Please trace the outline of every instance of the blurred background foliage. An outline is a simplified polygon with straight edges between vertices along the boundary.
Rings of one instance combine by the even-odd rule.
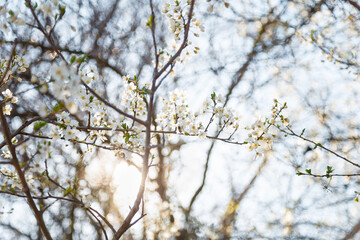
[[[244,127],[270,112],[273,98],[289,104],[285,114],[291,119],[292,129],[299,134],[305,129],[304,136],[355,162],[359,159],[360,65],[360,7],[356,0],[242,0],[234,1],[210,0],[196,2],[194,17],[204,25],[206,31],[197,37],[191,32],[188,40],[193,43],[185,50],[192,54],[176,66],[159,90],[160,97],[177,88],[186,90],[193,109],[199,109],[204,99],[214,91],[224,99],[224,106],[230,106],[241,114]],[[127,232],[122,239],[356,239],[356,234],[360,229],[359,206],[354,200],[359,190],[359,177],[316,178],[309,176],[297,176],[296,172],[311,169],[313,174],[325,174],[327,166],[331,166],[339,173],[346,174],[359,173],[358,169],[332,154],[296,137],[283,135],[275,141],[272,150],[259,157],[245,147],[209,140],[173,136],[165,145],[157,148],[155,166],[150,170],[145,198],[145,211],[147,215]],[[121,77],[125,75],[136,76],[141,84],[151,80],[153,68],[153,44],[150,30],[146,25],[151,12],[148,1],[108,0],[83,0],[61,1],[57,2],[66,9],[63,17],[47,14],[44,4],[53,4],[45,1],[32,1],[38,3],[37,13],[40,21],[48,30],[54,29],[51,35],[54,43],[66,59],[83,58],[97,68],[100,78],[96,86],[111,103],[120,102]],[[78,185],[87,193],[93,207],[109,219],[116,229],[122,223],[135,197],[140,175],[140,166],[138,160],[126,161],[120,156],[114,158],[110,151],[94,148],[94,152],[85,154],[83,147],[59,141],[52,143],[52,159],[47,161],[49,172],[60,182]],[[7,59],[17,37],[17,53],[25,58],[30,66],[27,72],[20,74],[22,82],[12,81],[9,87],[22,103],[13,105],[10,128],[15,129],[28,119],[39,116],[39,101],[51,107],[58,102],[48,89],[50,64],[61,61],[47,40],[35,26],[33,17],[22,1],[2,1],[0,5],[25,19],[26,27],[9,24],[7,30],[0,34],[2,59]],[[93,217],[80,206],[68,201],[38,200],[39,205],[51,205],[43,215],[54,239],[104,239],[103,232]],[[25,201],[9,194],[0,194],[0,210],[1,239],[42,239],[42,235]],[[173,37],[168,28],[169,20],[161,12],[164,1],[154,1],[156,35],[159,49],[171,49]],[[30,154],[41,139],[29,139],[21,156],[27,172],[38,176],[37,164],[43,164],[44,155]],[[50,182],[43,190],[39,184],[39,192],[58,191]],[[80,120],[82,113],[75,113],[70,117]],[[3,185],[5,177],[2,172]]]

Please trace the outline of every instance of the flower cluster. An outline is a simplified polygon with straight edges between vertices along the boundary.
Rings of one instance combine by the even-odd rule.
[[[161,67],[163,62],[166,62],[172,55],[171,51],[176,51],[180,46],[181,34],[185,31],[186,23],[185,19],[187,19],[189,12],[184,10],[191,5],[191,1],[186,1],[186,4],[181,4],[181,1],[174,1],[174,4],[166,3],[162,5],[163,9],[162,13],[166,15],[169,20],[169,28],[171,32],[174,36],[173,42],[167,47],[171,50],[169,52],[165,50],[160,50],[159,54],[160,58],[159,66]],[[199,32],[204,32],[205,28],[203,24],[198,20],[194,16],[193,12],[192,16],[189,32],[192,32],[195,37],[199,37]],[[200,49],[198,46],[193,46],[191,41],[187,40],[187,49],[190,48],[194,54],[197,54]],[[185,54],[186,55],[179,58],[175,60],[181,62],[185,60],[186,56],[190,56],[190,51],[186,49]]]
[[[201,138],[205,138],[210,130],[214,132],[214,136],[219,137],[220,134],[226,130],[232,131],[226,135],[230,136],[228,141],[239,128],[240,117],[231,108],[223,107],[221,103],[222,99],[214,93],[212,94],[210,99],[204,102],[202,109],[198,112],[193,112],[189,107],[186,100],[186,95],[184,91],[175,90],[177,91],[171,92],[168,99],[162,98],[163,107],[161,111],[158,115],[156,121],[158,124],[159,129],[175,131],[181,134],[188,135],[198,136]]]
[[[16,193],[21,193],[22,191],[22,187],[23,187],[21,183],[18,175],[12,170],[8,168],[4,167],[3,166],[0,170],[0,175],[1,183],[0,181],[1,191]],[[37,178],[30,174],[25,176],[25,178],[31,190],[35,189],[35,182]]]
[[[24,58],[22,58],[17,55],[16,54],[10,63],[9,60],[4,60],[3,58],[0,62],[0,77],[3,78],[3,81],[6,82],[10,80],[15,79],[20,82],[23,80],[19,77],[17,77],[13,74],[17,72],[19,73],[27,71],[26,70],[29,66],[26,62]],[[3,75],[6,74],[6,76]]]
[[[11,158],[11,154],[10,151],[9,151],[7,146],[3,147],[6,149],[2,150],[1,156],[6,159],[10,159]]]
[[[14,73],[19,72],[26,72],[26,68],[30,67],[28,65],[23,58],[21,58],[17,55],[16,54],[10,63],[8,60],[1,60],[0,63],[0,77],[2,80],[2,84],[4,84],[13,79],[15,79],[20,82],[23,80],[19,77],[15,77]],[[5,104],[2,108],[2,110],[5,115],[9,115],[11,114],[12,106],[10,103],[14,104],[18,102],[18,98],[14,96],[13,95],[12,91],[9,89],[5,89],[5,91],[2,91],[3,100],[3,104]]]
[[[53,92],[57,99],[65,102],[65,106],[66,106],[70,113],[77,113],[77,106],[75,103],[75,99],[78,95],[80,93],[81,87],[80,77],[77,73],[75,68],[64,63],[62,63],[58,65],[53,65],[50,70],[52,79],[54,80],[52,86]]]
[[[175,130],[180,133],[189,134],[193,135],[198,134],[202,129],[203,131],[203,126],[201,122],[197,122],[196,119],[198,115],[193,113],[190,109],[186,101],[186,94],[182,91],[176,90],[169,94],[169,99],[162,98],[163,107],[156,120],[156,121],[161,129]]]
[[[186,4],[183,6],[181,6],[181,1],[174,1],[174,4],[167,3],[163,4],[163,9],[162,13],[166,15],[169,19],[169,28],[174,35],[176,41],[179,41],[181,32],[185,29],[185,25],[184,18],[185,20],[188,14],[189,13],[184,11],[185,8],[191,5],[191,1],[186,1]],[[205,29],[205,28],[202,23],[194,18],[192,18],[192,25],[196,27],[196,29],[204,33]],[[194,32],[193,31],[194,36],[198,37],[199,35],[198,33]]]
[[[74,142],[81,142],[90,141],[93,145],[95,142],[102,143],[110,139],[110,143],[116,150],[117,155],[124,149],[141,152],[144,148],[144,142],[140,130],[137,130],[135,125],[131,120],[127,120],[122,116],[113,117],[109,108],[105,107],[103,102],[91,94],[85,87],[81,85],[81,79],[95,91],[97,91],[94,84],[99,78],[96,70],[90,69],[87,73],[83,69],[80,74],[77,74],[74,68],[65,64],[60,64],[51,66],[51,74],[53,82],[52,87],[54,94],[66,107],[69,112],[61,110],[56,113],[58,125],[52,127],[51,136],[54,139],[62,138]],[[121,110],[137,117],[144,117],[147,113],[146,97],[149,91],[149,84],[145,84],[143,87],[139,87],[136,78],[132,79],[128,76],[123,76],[123,90],[121,96]],[[87,112],[89,127],[100,127],[111,128],[112,131],[97,129],[90,129],[83,135],[79,134],[80,131],[76,128],[79,124],[73,120],[72,121],[69,113],[73,114],[77,111],[71,111],[70,105],[72,102],[76,108]],[[114,131],[117,129],[124,130],[117,133]],[[83,140],[78,136],[84,136]]]
[[[56,114],[57,118],[57,122],[60,123],[56,126],[53,126],[50,133],[50,137],[54,140],[58,139],[63,138],[67,140],[78,140],[79,138],[79,132],[76,128],[77,124],[78,125],[77,121],[71,118],[69,113],[64,111],[61,112]]]
[[[6,90],[2,92],[3,97],[5,102],[16,103],[18,102],[18,98],[13,96],[13,93],[8,89],[6,89]],[[11,104],[7,103],[3,108],[3,110],[2,108],[4,114],[6,115],[10,115],[12,108]]]
[[[231,127],[235,132],[239,127],[240,122],[240,118],[239,116],[232,108],[228,107],[223,107],[223,100],[221,96],[215,94],[215,93],[211,93],[211,98],[206,100],[203,104],[203,106],[200,112],[201,114],[211,113],[212,117],[210,118],[210,122],[207,124],[211,124],[215,119],[219,123],[218,127],[221,129],[227,127]]]
[[[265,118],[265,120],[259,120],[255,121],[255,123],[250,126],[245,127],[245,130],[249,131],[248,136],[245,142],[248,144],[249,150],[254,150],[257,155],[262,155],[263,152],[272,148],[273,140],[278,136],[273,132],[274,128],[280,128],[289,124],[289,119],[284,117],[281,113],[287,106],[285,102],[283,105],[279,104],[278,100],[274,99],[274,105],[272,108],[272,113],[270,118]]]
[[[125,110],[132,113],[136,116],[138,117],[145,116],[147,111],[146,107],[146,103],[144,100],[150,86],[149,84],[145,84],[145,86],[141,89],[138,88],[136,79],[132,79],[128,76],[123,76],[124,89],[122,94],[122,98],[121,105],[125,107]]]

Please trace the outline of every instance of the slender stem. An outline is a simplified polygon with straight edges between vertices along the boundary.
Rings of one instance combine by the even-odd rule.
[[[311,143],[320,148],[321,148],[326,151],[334,155],[339,158],[340,158],[353,165],[359,168],[360,168],[360,165],[337,153],[333,151],[319,143],[317,143],[314,141],[306,138],[301,135],[296,134],[291,128],[287,127],[287,128],[289,131],[289,132],[285,130],[279,129],[283,132],[291,136],[294,136],[299,138],[303,140]]]
[[[26,4],[27,3],[29,8],[30,8],[32,14],[38,26],[37,27],[43,34],[50,44],[56,53],[67,63],[66,59],[64,57],[60,51],[57,48],[54,42],[50,36],[51,35],[47,33],[44,27],[43,27],[36,14],[33,7],[32,8],[31,0],[26,0]]]
[[[81,81],[82,83],[86,88],[88,90],[97,98],[102,102],[109,107],[113,109],[120,114],[135,121],[136,122],[140,123],[138,124],[146,125],[146,122],[131,115],[119,109],[107,101],[99,95],[91,88],[82,80]]]
[[[8,66],[6,68],[0,81],[0,87],[4,84],[5,84],[7,79],[6,78],[11,68],[11,64],[14,57],[17,43],[17,40],[15,40],[14,43],[11,53],[10,57],[8,61]]]

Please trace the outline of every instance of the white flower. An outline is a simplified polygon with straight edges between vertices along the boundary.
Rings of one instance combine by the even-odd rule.
[[[7,19],[1,18],[0,21],[0,31],[1,31],[6,35],[4,36],[8,36],[10,32],[10,29],[6,20]]]
[[[53,13],[52,11],[53,7],[51,3],[49,2],[45,2],[47,3],[41,4],[40,9],[43,13],[45,16],[49,17],[53,17]]]
[[[106,141],[107,139],[105,135],[107,133],[103,130],[99,130],[101,131],[96,131],[97,138],[102,142]]]
[[[12,97],[11,102],[12,103],[17,103],[18,102],[18,98],[16,97]]]
[[[10,159],[11,155],[9,150],[5,150],[5,152],[3,149],[1,156],[2,154],[2,157],[6,159]]]
[[[50,134],[50,136],[53,140],[57,140],[62,138],[61,137],[62,132],[60,128],[56,126],[52,126]]]
[[[12,109],[11,105],[8,104],[4,106],[6,107],[3,108],[3,113],[6,115],[10,115]]]
[[[63,132],[65,140],[66,139],[76,139],[78,138],[77,134],[78,136],[78,132],[77,130],[73,128],[67,127],[67,129]]]
[[[202,132],[199,134],[199,138],[203,139],[207,137],[206,132]]]
[[[77,107],[75,103],[71,101],[65,103],[66,107],[69,111],[71,114],[75,114],[77,111]]]
[[[48,109],[46,105],[42,103],[40,103],[39,110],[39,114],[41,117],[45,117],[48,116]]]
[[[165,9],[169,9],[171,7],[170,3],[166,3],[161,6]]]
[[[30,82],[32,83],[36,83],[38,81],[38,77],[36,75],[32,75]]]
[[[6,90],[2,92],[3,96],[6,98],[12,98],[13,94],[9,89],[6,89]]]
[[[51,74],[51,76],[56,80],[54,81],[62,82],[58,84],[64,84],[63,81],[69,77],[69,70],[65,63],[61,63],[60,65],[53,65],[50,70]]]

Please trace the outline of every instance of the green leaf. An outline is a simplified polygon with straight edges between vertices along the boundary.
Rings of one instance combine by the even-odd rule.
[[[297,171],[296,175],[300,176],[305,174],[301,172],[298,172]]]
[[[311,40],[315,42],[316,40],[316,39],[314,35],[315,34],[315,30],[311,30],[311,35],[310,36]]]
[[[59,123],[58,126],[62,129],[66,129],[67,127],[65,124],[61,123]]]
[[[153,15],[150,15],[150,16],[147,23],[146,22],[146,26],[150,27],[151,29],[153,27],[154,21]]]
[[[307,169],[305,170],[308,174],[312,174],[311,171],[311,169]]]
[[[77,62],[80,63],[84,62],[88,62],[86,59],[88,55],[89,54],[84,54],[84,56],[80,58],[77,59]]]
[[[330,166],[327,166],[326,177],[329,178],[330,178],[330,174],[335,170]]]
[[[62,5],[60,5],[58,6],[60,13],[60,18],[62,18],[65,13],[66,9],[66,7]]]
[[[327,166],[327,172],[325,173],[329,174],[333,172],[334,170],[331,166]]]
[[[55,113],[60,111],[63,107],[64,106],[63,101],[62,103],[61,101],[57,103],[53,108],[53,112],[55,112]]]
[[[214,91],[211,95],[211,100],[215,101],[216,93]]]
[[[130,139],[131,135],[127,132],[124,134],[125,138],[125,143],[128,143]]]
[[[14,16],[14,12],[11,10],[9,10],[8,13],[13,17]]]
[[[76,61],[76,56],[74,54],[71,58],[70,62],[73,63]]]
[[[353,200],[358,203],[359,203],[359,198],[357,197]]]
[[[305,128],[304,128],[301,133],[300,136],[302,136],[304,134],[305,130]]]
[[[72,187],[70,186],[65,190],[63,192],[64,197],[65,196],[72,191]]]
[[[47,122],[45,121],[37,121],[34,125],[33,129],[34,131],[38,131],[39,130],[47,124]]]

